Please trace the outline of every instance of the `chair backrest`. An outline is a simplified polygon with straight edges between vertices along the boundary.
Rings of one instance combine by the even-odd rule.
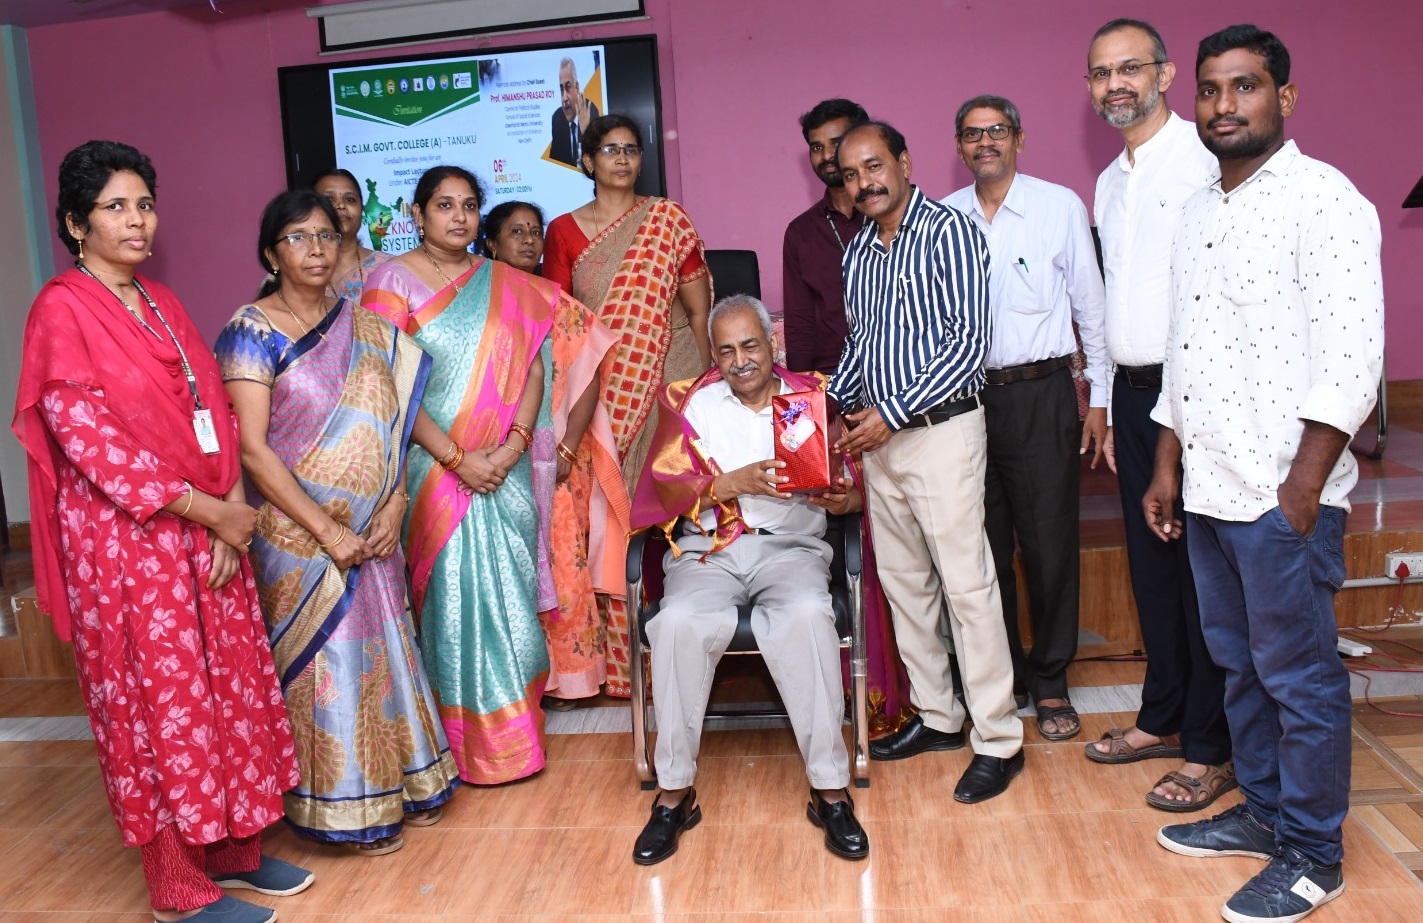
[[[759,299],[761,295],[759,265],[756,252],[752,250],[709,250],[706,251],[706,260],[712,279],[715,297],[719,299],[736,294],[748,294]]]

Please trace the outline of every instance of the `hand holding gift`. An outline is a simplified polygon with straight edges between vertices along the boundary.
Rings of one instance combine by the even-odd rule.
[[[860,511],[863,507],[863,499],[857,487],[846,478],[838,478],[833,486],[823,493],[812,496],[809,501],[832,515],[844,515]]]
[[[791,494],[781,492],[781,488],[787,481],[780,469],[785,468],[785,463],[777,459],[768,459],[755,462],[718,476],[713,483],[713,489],[719,501],[728,501],[744,495],[756,495],[782,499],[791,499]]]

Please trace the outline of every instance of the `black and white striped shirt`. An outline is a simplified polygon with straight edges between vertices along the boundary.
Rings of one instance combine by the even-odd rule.
[[[983,363],[991,335],[988,286],[989,250],[985,237],[965,214],[927,198],[915,186],[889,250],[878,239],[879,226],[872,221],[850,241],[844,259],[845,299],[850,330],[829,393],[846,409],[875,406],[890,429],[900,429],[910,417],[949,401],[972,396],[984,387]]]

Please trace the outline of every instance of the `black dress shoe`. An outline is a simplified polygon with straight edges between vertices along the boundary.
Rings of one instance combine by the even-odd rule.
[[[693,827],[701,820],[702,814],[696,799],[695,788],[690,788],[682,800],[673,809],[660,805],[654,800],[650,819],[639,835],[633,851],[633,861],[640,865],[651,865],[665,860],[676,852],[680,833]]]
[[[1006,790],[1011,780],[1023,770],[1025,763],[1024,751],[1020,749],[1013,757],[1001,758],[984,755],[975,755],[956,786],[954,796],[957,801],[970,804],[984,801],[1000,794]]]
[[[961,749],[965,743],[965,736],[962,730],[955,732],[943,732],[927,727],[919,715],[914,715],[899,731],[870,743],[870,758],[881,761],[896,760],[911,757],[927,751]]]
[[[832,852],[847,859],[863,859],[869,855],[869,845],[867,835],[854,815],[852,799],[847,789],[845,802],[827,802],[819,791],[812,789],[810,802],[807,807],[807,814],[812,823],[825,830],[825,845]]]

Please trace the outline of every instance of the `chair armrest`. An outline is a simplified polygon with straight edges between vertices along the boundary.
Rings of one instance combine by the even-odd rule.
[[[849,514],[844,517],[844,561],[847,575],[853,577],[859,577],[863,571],[862,538],[861,530],[863,514],[858,512]]]
[[[644,530],[633,534],[629,537],[626,554],[626,579],[629,584],[638,583],[642,578],[643,552],[648,536],[648,532]]]

